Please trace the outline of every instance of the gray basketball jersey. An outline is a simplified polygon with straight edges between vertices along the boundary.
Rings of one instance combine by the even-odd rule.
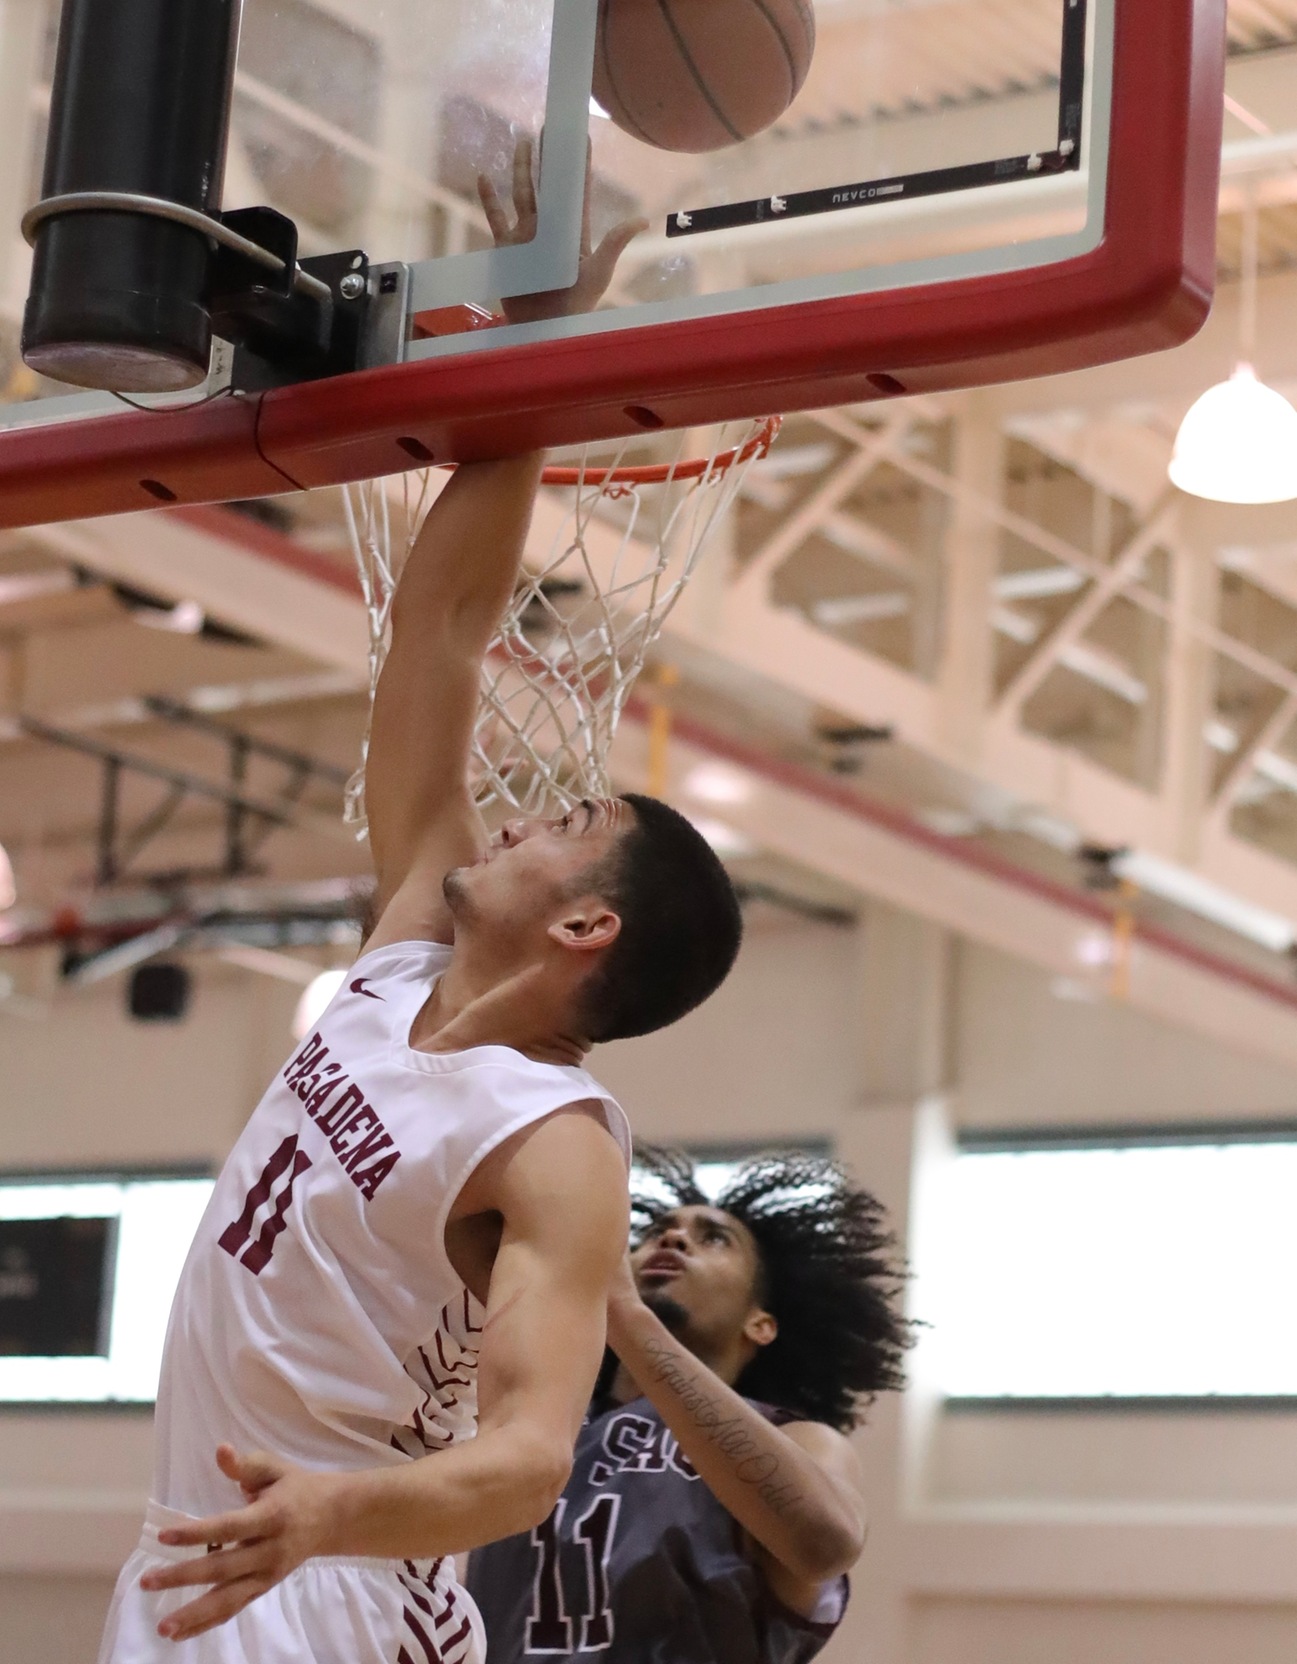
[[[826,1586],[815,1621],[797,1616],[774,1600],[743,1540],[743,1531],[698,1476],[649,1400],[641,1398],[588,1419],[579,1438],[571,1478],[553,1514],[537,1529],[473,1552],[467,1585],[484,1618],[491,1664],[517,1664],[542,1656],[557,1664],[600,1657],[600,1664],[805,1664],[821,1650],[840,1620],[848,1598],[846,1577]],[[791,1418],[755,1405],[775,1423]]]

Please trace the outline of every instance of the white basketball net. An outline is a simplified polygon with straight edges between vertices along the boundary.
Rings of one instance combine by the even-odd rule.
[[[543,557],[526,562],[518,586],[484,661],[472,759],[474,796],[481,807],[499,804],[528,815],[570,806],[584,797],[609,795],[605,760],[635,680],[711,534],[733,502],[750,467],[767,454],[778,430],[778,420],[725,424],[706,458],[687,457],[685,435],[673,461],[645,468],[624,465],[626,446],[610,461],[594,462],[585,452],[576,467],[546,469],[545,485],[570,492],[571,500]],[[370,623],[370,705],[386,653],[394,585],[428,507],[431,471],[404,476],[403,546],[394,559],[390,482],[381,480],[343,487],[347,519]],[[364,758],[369,750],[367,732],[360,767],[348,785],[346,819],[364,834]]]

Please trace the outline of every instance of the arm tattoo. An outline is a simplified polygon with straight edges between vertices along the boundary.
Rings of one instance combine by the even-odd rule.
[[[761,1453],[754,1439],[742,1428],[738,1417],[725,1415],[715,1396],[702,1385],[697,1374],[689,1371],[675,1350],[652,1339],[644,1342],[654,1380],[668,1387],[680,1400],[705,1439],[729,1460],[736,1478],[753,1488],[771,1510],[781,1516],[803,1503],[804,1497],[792,1482],[782,1477],[780,1459],[772,1453]]]

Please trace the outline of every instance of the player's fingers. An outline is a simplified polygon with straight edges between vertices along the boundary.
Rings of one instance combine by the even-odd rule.
[[[478,175],[477,182],[478,195],[491,232],[497,243],[508,236],[510,228],[506,213],[494,183],[484,175]]]
[[[530,136],[524,135],[518,139],[515,149],[513,177],[514,208],[520,223],[534,218],[537,213],[537,204],[534,171],[535,146]]]
[[[191,1522],[181,1526],[169,1527],[159,1532],[159,1541],[167,1546],[202,1547],[215,1543],[256,1540],[264,1534],[270,1515],[264,1504],[258,1503],[234,1512]]]
[[[598,252],[602,256],[606,251],[612,254],[614,259],[619,257],[634,239],[650,229],[650,223],[647,218],[637,217],[619,223],[610,230],[601,241]]]
[[[272,1585],[273,1580],[263,1577],[244,1579],[211,1591],[167,1616],[158,1624],[158,1633],[165,1638],[175,1641],[187,1640],[229,1620]]]
[[[228,1465],[222,1464],[227,1476],[235,1480],[247,1495],[255,1495],[284,1477],[286,1464],[262,1451],[242,1455],[225,1445],[221,1450],[227,1454]]]
[[[584,185],[581,242],[581,252],[583,257],[589,255],[592,249],[591,202],[593,179],[593,157],[592,144],[588,137]]]
[[[140,1578],[140,1587],[150,1593],[175,1588],[225,1584],[266,1570],[267,1553],[256,1544],[199,1556],[149,1571]]]
[[[625,250],[635,237],[648,229],[648,222],[642,218],[621,223],[608,232],[587,262],[587,277],[601,294],[610,284],[616,266]]]

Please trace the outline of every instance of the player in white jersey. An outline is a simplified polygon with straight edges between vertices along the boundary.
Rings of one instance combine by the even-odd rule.
[[[366,792],[377,880],[375,929],[337,998],[262,1099],[223,1170],[185,1266],[169,1329],[158,1403],[156,1476],[142,1544],[119,1578],[100,1664],[288,1664],[472,1664],[481,1658],[481,1623],[447,1556],[540,1524],[558,1500],[602,1352],[607,1293],[626,1246],[628,1134],[620,1109],[581,1065],[591,1043],[660,1027],[707,997],[731,966],[742,927],[723,868],[693,828],[666,806],[640,797],[595,801],[555,820],[515,820],[489,842],[466,783],[481,660],[516,579],[541,468],[538,456],[461,467],[431,511],[398,585],[390,652],[376,697]],[[584,259],[576,291],[550,299],[555,309],[594,305],[632,228],[624,226]],[[497,238],[520,241],[535,231],[529,149],[521,145],[515,183],[516,223],[485,193]]]

